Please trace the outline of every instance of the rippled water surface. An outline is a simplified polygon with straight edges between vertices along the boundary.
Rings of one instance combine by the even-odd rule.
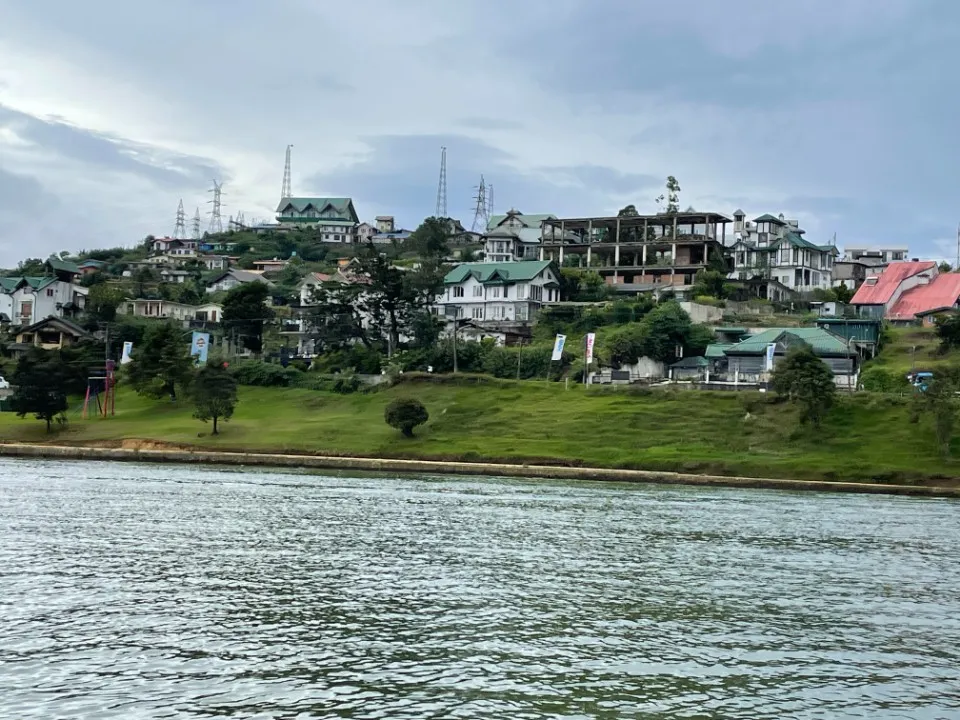
[[[120,464],[0,461],[0,718],[439,718],[960,718],[960,503],[924,499],[498,480],[353,478]]]

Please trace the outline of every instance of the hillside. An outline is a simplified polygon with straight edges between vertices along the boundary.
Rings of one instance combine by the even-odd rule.
[[[0,439],[7,441],[119,445],[125,438],[225,450],[243,450],[479,461],[505,461],[702,472],[805,479],[896,482],[922,482],[960,477],[960,461],[940,460],[928,422],[908,423],[908,400],[866,393],[842,398],[821,430],[799,429],[793,409],[763,394],[589,389],[576,385],[467,379],[456,382],[411,381],[378,393],[343,395],[299,389],[242,388],[237,413],[218,437],[209,436],[209,426],[191,418],[191,407],[143,399],[123,390],[118,399],[116,419],[81,420],[78,406],[69,411],[70,427],[58,436],[45,436],[42,423],[0,413]],[[406,440],[383,422],[383,407],[396,396],[417,396],[427,407],[432,418],[415,439]],[[957,484],[958,480],[938,480],[937,485]]]

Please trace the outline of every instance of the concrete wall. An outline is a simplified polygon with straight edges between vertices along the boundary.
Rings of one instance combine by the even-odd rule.
[[[690,316],[692,321],[699,324],[719,322],[722,318],[724,310],[721,308],[690,302],[681,302],[679,306]]]

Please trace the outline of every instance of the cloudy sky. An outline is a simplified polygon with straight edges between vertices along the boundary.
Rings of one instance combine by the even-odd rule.
[[[269,219],[280,193],[285,145],[293,143],[295,194],[352,196],[362,220],[389,213],[410,229],[435,208],[440,146],[448,146],[449,213],[471,225],[471,198],[482,173],[493,186],[496,209],[575,216],[610,214],[629,202],[651,213],[668,173],[681,181],[681,204],[730,214],[739,206],[752,216],[771,211],[800,219],[811,240],[826,242],[836,233],[838,245],[908,243],[916,255],[953,257],[960,214],[957,152],[960,3],[955,0],[431,0],[162,0],[0,0],[0,266],[53,251],[132,244],[148,234],[171,234],[178,201],[206,213],[213,178],[224,181],[224,213]]]

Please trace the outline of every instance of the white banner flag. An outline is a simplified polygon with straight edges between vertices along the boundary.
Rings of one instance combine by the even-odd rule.
[[[559,333],[556,337],[551,359],[551,361],[558,361],[562,359],[562,355],[564,348],[566,336]]]
[[[766,365],[765,370],[768,372],[773,370],[774,360],[776,345],[775,343],[772,343],[767,346],[765,359],[766,361]]]
[[[592,364],[594,356],[595,333],[588,333],[586,337],[586,358],[585,363],[588,365]]]
[[[133,344],[132,342],[124,342],[122,350],[122,354],[120,362],[121,365],[126,364],[132,361],[131,355]]]

